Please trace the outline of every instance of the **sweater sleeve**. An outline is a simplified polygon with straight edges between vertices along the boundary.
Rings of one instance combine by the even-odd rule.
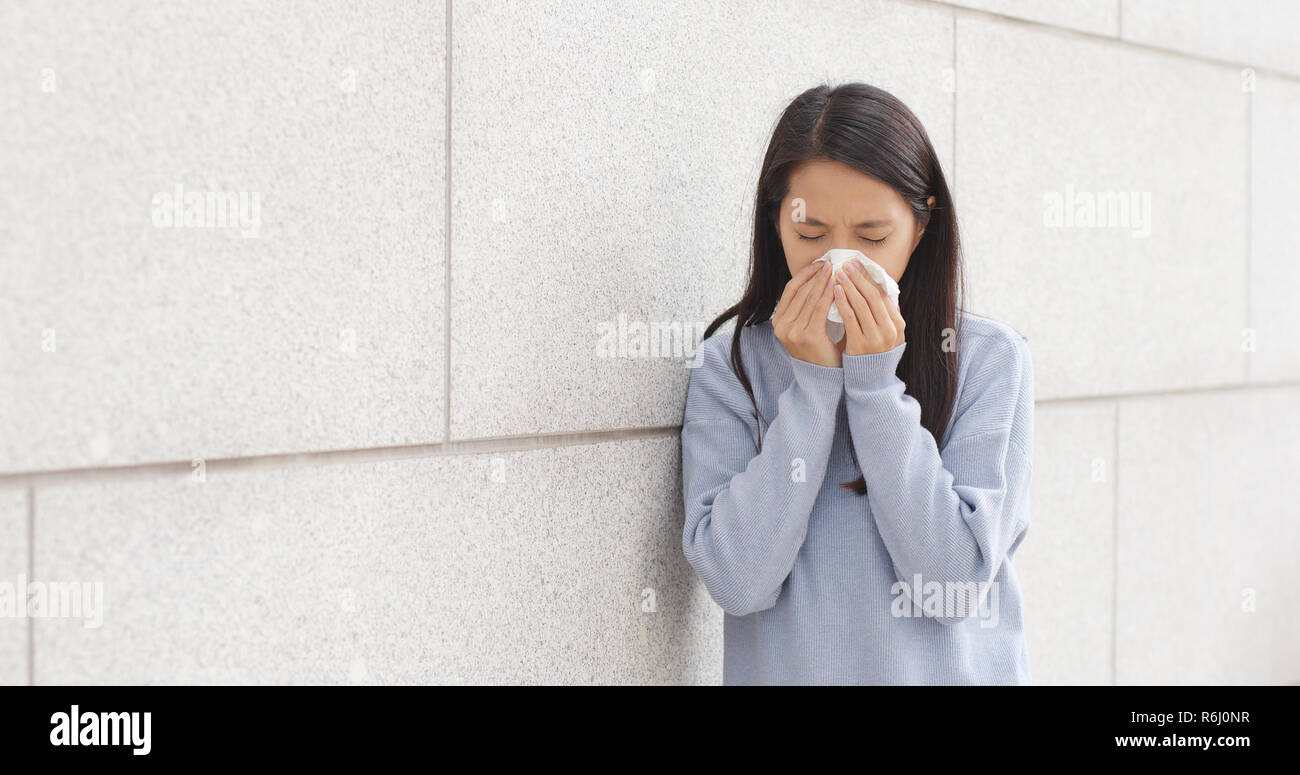
[[[755,434],[749,423],[754,411],[748,395],[730,367],[729,351],[714,337],[701,343],[702,350],[690,377],[686,411],[681,434],[684,511],[683,551],[712,597],[728,613],[741,616],[773,607],[807,535],[810,514],[826,473],[843,387],[843,370],[790,358],[794,378],[778,400],[778,412],[762,436],[762,451],[756,455]]]
[[[1015,550],[1028,527],[1028,493],[1032,461],[1033,417],[1033,373],[1027,345],[1013,332],[990,343],[970,366],[945,447],[940,452],[931,433],[921,423],[920,407],[895,372],[907,343],[886,352],[843,357],[846,403],[852,441],[867,487],[871,512],[894,566],[893,574],[911,590],[919,573],[923,596],[930,598],[928,583],[937,581],[953,608],[925,614],[945,625],[980,615],[980,606],[1009,553]]]

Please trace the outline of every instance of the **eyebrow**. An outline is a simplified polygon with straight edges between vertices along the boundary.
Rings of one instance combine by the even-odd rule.
[[[890,219],[878,219],[874,220],[869,220],[860,222],[854,225],[854,228],[870,228],[874,227],[892,225],[893,221]],[[814,218],[807,218],[802,222],[809,225],[821,227],[825,227],[828,225]]]

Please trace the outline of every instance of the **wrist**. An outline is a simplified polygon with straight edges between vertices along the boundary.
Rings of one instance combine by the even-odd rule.
[[[857,387],[871,389],[883,387],[897,379],[896,372],[906,347],[907,342],[903,342],[892,349],[881,352],[852,355],[845,353],[842,357],[843,364],[842,368],[845,384]]]
[[[824,396],[829,400],[832,396],[837,404],[844,385],[844,372],[841,366],[827,366],[791,357],[790,361],[794,379],[805,391],[817,396]]]

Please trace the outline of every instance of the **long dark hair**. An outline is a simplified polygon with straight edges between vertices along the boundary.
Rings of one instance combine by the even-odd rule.
[[[805,90],[782,112],[766,152],[756,192],[751,262],[747,288],[741,300],[714,320],[702,335],[706,339],[731,317],[737,319],[731,350],[731,366],[751,398],[759,424],[758,448],[761,453],[763,419],[742,361],[740,344],[742,328],[769,321],[791,276],[779,235],[780,206],[788,191],[790,173],[801,163],[818,158],[838,161],[892,187],[908,203],[924,232],[900,281],[899,309],[907,325],[907,345],[896,373],[921,408],[921,422],[940,445],[956,400],[959,293],[963,283],[956,215],[948,187],[930,139],[918,119],[900,100],[882,89],[863,83],[848,83],[833,88],[824,84]],[[868,491],[863,477],[839,484],[862,495]],[[936,197],[933,208],[926,203],[930,195]],[[849,444],[855,465],[857,452]]]

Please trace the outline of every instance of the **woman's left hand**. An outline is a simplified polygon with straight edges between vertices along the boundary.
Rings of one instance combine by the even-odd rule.
[[[858,262],[849,260],[836,278],[836,305],[844,321],[846,336],[845,355],[857,355],[879,353],[894,349],[905,341],[905,324],[899,308]]]

